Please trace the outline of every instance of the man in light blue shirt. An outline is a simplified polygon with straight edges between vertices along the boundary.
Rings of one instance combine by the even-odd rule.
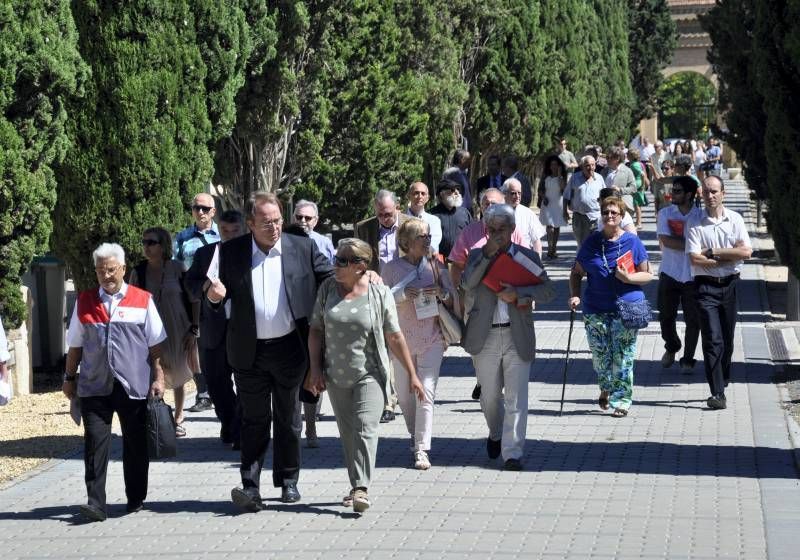
[[[192,209],[194,223],[176,234],[173,241],[173,258],[183,264],[185,271],[191,267],[193,257],[198,248],[210,244],[216,243],[220,241],[218,230],[214,218],[216,211],[214,198],[210,194],[200,193],[193,198]]]
[[[319,216],[317,203],[311,201],[302,199],[295,204],[293,218],[293,222],[301,227],[306,234],[313,240],[322,254],[333,264],[335,254],[335,250],[331,240],[327,236],[317,233],[314,229],[318,223]]]
[[[578,245],[577,249],[596,228],[600,215],[599,195],[601,190],[606,186],[602,177],[595,172],[596,160],[591,156],[584,156],[580,162],[581,172],[573,174],[564,192],[563,196],[573,213],[573,229]]]
[[[407,194],[409,205],[406,214],[415,217],[420,218],[428,224],[431,236],[431,248],[435,254],[439,252],[439,245],[442,239],[442,229],[441,222],[439,218],[425,211],[425,206],[430,199],[429,190],[426,184],[422,182],[414,182],[409,187]]]

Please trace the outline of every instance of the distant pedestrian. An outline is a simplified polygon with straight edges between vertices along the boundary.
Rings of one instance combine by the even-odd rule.
[[[687,221],[698,218],[702,211],[694,206],[694,201],[696,189],[694,179],[684,176],[674,178],[671,191],[672,204],[660,210],[657,216],[657,233],[662,252],[662,261],[659,268],[658,301],[659,319],[662,338],[665,344],[665,351],[661,359],[661,367],[668,368],[674,364],[677,352],[683,347],[684,351],[679,363],[683,373],[691,373],[695,365],[694,357],[699,337],[700,329],[697,303],[689,256],[685,253],[686,243],[686,227]],[[683,345],[677,332],[676,325],[679,305],[683,310],[684,320],[686,327]]]
[[[128,513],[139,512],[147,495],[149,463],[146,421],[146,397],[162,397],[164,390],[164,375],[160,364],[161,346],[167,335],[151,295],[147,292],[125,283],[125,253],[118,244],[103,243],[92,254],[99,287],[79,293],[70,321],[67,336],[68,349],[62,390],[68,398],[79,398],[84,430],[84,462],[88,504],[80,506],[80,514],[92,521],[103,521],[107,518],[106,503],[106,475],[110,456],[112,421],[114,413],[118,415],[122,432],[122,460]]]
[[[642,164],[639,160],[639,153],[636,149],[630,148],[628,154],[630,161],[630,168],[633,174],[636,187],[636,191],[633,195],[633,203],[635,214],[635,225],[638,229],[642,229],[642,208],[648,205],[647,191],[649,190],[649,180],[646,172]]]
[[[0,395],[0,404],[6,404],[11,397],[11,381],[7,364],[8,360],[10,360],[10,354],[8,350],[8,345],[6,336],[2,322],[2,317],[0,317],[0,381],[6,384],[8,395]]]
[[[504,183],[501,189],[504,195],[506,204],[512,207],[515,212],[516,225],[515,229],[521,236],[523,240],[522,244],[536,252],[541,256],[542,250],[541,237],[545,236],[547,231],[539,219],[539,216],[527,206],[521,204],[522,186],[518,179],[513,178],[509,178]]]
[[[546,229],[548,247],[547,258],[557,258],[557,246],[560,234],[560,228],[568,225],[563,198],[563,193],[566,188],[567,170],[560,158],[556,156],[549,156],[545,162],[543,175],[538,188],[538,199],[540,203],[540,218]]]
[[[214,199],[209,193],[198,193],[192,200],[192,212],[194,223],[174,235],[172,251],[173,259],[181,263],[184,271],[188,270],[191,266],[194,255],[199,247],[219,242],[219,232],[214,219],[216,208]],[[212,403],[205,378],[200,369],[198,362],[193,369],[193,376],[197,390],[195,404],[188,408],[188,412],[200,412],[211,409]],[[193,308],[192,319],[195,324],[199,321],[199,302],[193,302]]]
[[[416,374],[415,367],[399,325],[394,300],[388,287],[371,283],[367,275],[368,265],[372,260],[371,247],[360,239],[348,238],[340,241],[337,249],[335,275],[320,286],[310,323],[308,346],[310,358],[309,372],[304,387],[314,394],[328,390],[339,431],[351,487],[342,504],[358,513],[366,511],[372,505],[368,492],[375,466],[380,418],[388,399],[387,387],[390,364],[387,346],[404,367],[396,373],[407,375],[409,388],[421,402],[425,399],[425,391]]]
[[[532,200],[532,189],[530,180],[519,168],[519,159],[513,155],[507,155],[502,162],[502,173],[508,177],[516,179],[520,182],[522,189],[522,197],[520,203],[521,204],[526,207],[530,207]]]
[[[742,215],[725,207],[723,203],[725,193],[722,178],[710,176],[704,180],[702,190],[705,208],[686,223],[687,230],[685,251],[690,257],[699,313],[705,371],[711,394],[707,401],[709,409],[725,409],[727,405],[725,390],[730,380],[735,328],[737,313],[737,286],[743,261],[752,256],[752,245]]]
[[[629,302],[641,301],[645,298],[642,286],[652,279],[647,252],[638,236],[624,231],[619,225],[626,211],[625,203],[619,197],[608,197],[601,202],[601,212],[604,228],[602,232],[594,232],[581,246],[569,278],[570,297],[568,304],[573,311],[582,306],[587,338],[592,352],[593,364],[598,377],[600,392],[598,403],[601,409],[613,408],[613,417],[626,417],[632,404],[633,386],[633,374],[638,330],[624,326],[615,305],[617,297]],[[629,252],[635,269],[633,273],[627,272],[624,266],[618,265],[619,259]],[[580,293],[583,276],[587,276],[587,286],[581,299]]]
[[[436,187],[437,198],[439,203],[431,209],[430,213],[440,219],[442,231],[442,239],[438,249],[443,258],[447,259],[462,230],[471,222],[472,217],[469,211],[457,204],[458,185],[451,181],[442,180]]]
[[[429,227],[431,238],[431,248],[434,253],[439,253],[439,247],[442,240],[442,226],[440,218],[426,211],[425,207],[430,199],[430,194],[427,185],[420,181],[414,181],[409,187],[407,194],[408,202],[407,215],[421,219],[427,223]]]
[[[572,211],[572,227],[577,242],[578,248],[595,229],[600,218],[599,196],[600,192],[605,186],[603,178],[595,172],[595,159],[591,156],[583,156],[581,160],[581,172],[574,173],[568,183],[563,197]]]
[[[332,242],[328,237],[315,231],[315,229],[319,222],[319,213],[317,204],[312,201],[301,199],[294,205],[293,223],[298,224],[302,229],[316,244],[320,252],[328,258],[331,263],[333,263],[335,252]]]

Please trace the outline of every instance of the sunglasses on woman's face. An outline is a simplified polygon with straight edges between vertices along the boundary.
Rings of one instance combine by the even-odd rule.
[[[339,257],[338,255],[334,257],[336,267],[344,268],[352,264],[360,264],[365,262],[364,258],[358,257],[353,257],[349,258]]]

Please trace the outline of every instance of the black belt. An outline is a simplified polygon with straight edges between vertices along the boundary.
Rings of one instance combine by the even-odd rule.
[[[274,338],[260,339],[256,339],[257,345],[269,345],[283,342],[292,337],[296,337],[296,331],[292,330],[291,332],[283,336]]]
[[[493,328],[501,328],[510,327],[511,325],[510,321],[505,323],[495,323],[490,326]]]
[[[739,273],[721,277],[702,275],[698,275],[694,277],[694,282],[699,283],[721,286],[726,286],[735,280],[739,278]]]

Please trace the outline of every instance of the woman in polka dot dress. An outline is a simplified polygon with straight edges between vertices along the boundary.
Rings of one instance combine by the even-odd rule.
[[[367,492],[373,473],[377,450],[379,421],[387,399],[388,374],[390,365],[387,346],[400,361],[408,375],[408,385],[420,401],[425,399],[424,389],[418,378],[404,336],[399,327],[394,299],[388,287],[370,283],[366,273],[373,253],[369,245],[359,239],[349,238],[340,241],[335,259],[335,275],[320,286],[310,324],[309,342],[310,368],[304,387],[315,394],[328,390],[340,434],[351,487],[342,504],[361,514],[372,505]]]

